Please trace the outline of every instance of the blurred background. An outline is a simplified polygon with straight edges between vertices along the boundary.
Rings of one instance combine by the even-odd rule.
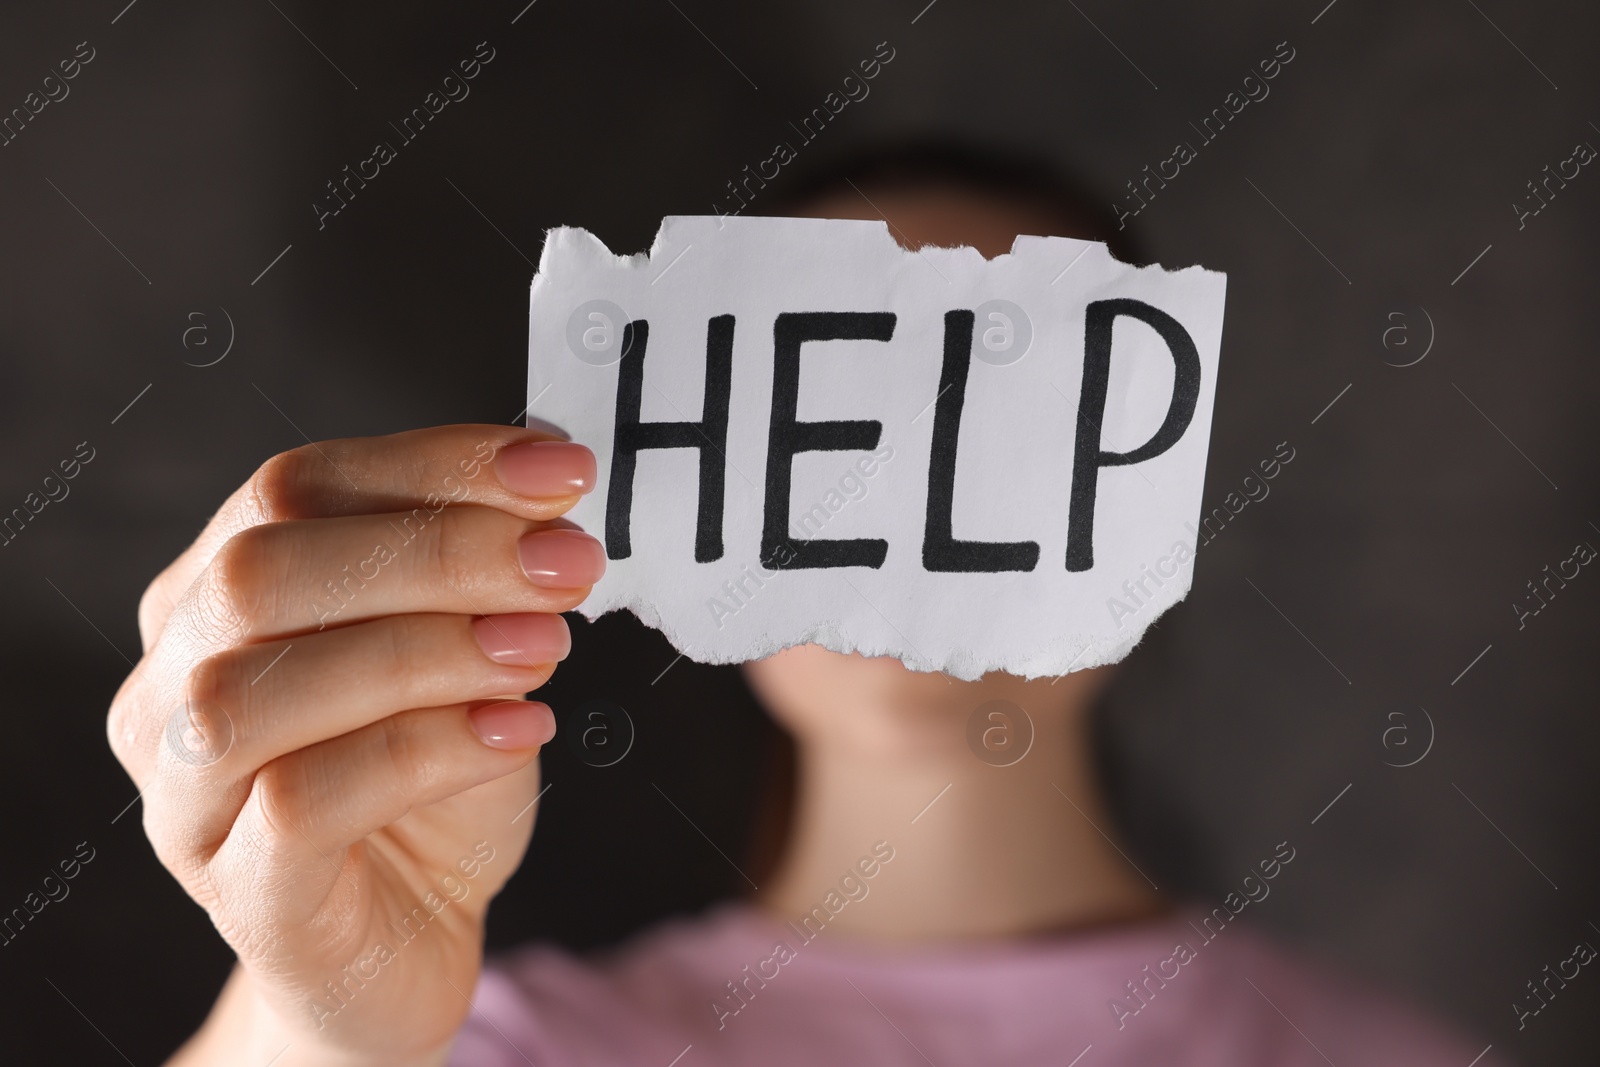
[[[264,458],[307,441],[459,421],[512,422],[524,402],[527,290],[546,227],[580,224],[621,252],[646,248],[662,215],[727,209],[727,188],[886,41],[895,57],[793,165],[795,174],[885,140],[931,135],[1046,156],[1080,174],[1156,262],[1226,270],[1230,296],[1206,493],[1208,511],[1286,442],[1294,460],[1199,553],[1194,590],[1137,651],[1103,711],[1109,777],[1141,867],[1211,905],[1282,839],[1298,849],[1291,875],[1247,918],[1305,952],[1439,1012],[1515,1062],[1593,1063],[1600,977],[1580,977],[1519,1031],[1513,1004],[1580,940],[1600,945],[1596,773],[1600,575],[1586,568],[1536,602],[1528,588],[1600,538],[1596,430],[1600,169],[1578,162],[1600,139],[1592,7],[1493,0],[1003,4],[953,0],[755,5],[698,0],[310,4],[302,0],[102,0],[5,7],[0,21],[0,186],[0,516],[25,508],[0,545],[5,723],[0,792],[0,915],[18,906],[64,858],[93,855],[59,899],[0,946],[4,1058],[13,1062],[156,1064],[198,1024],[229,967],[229,952],[149,852],[133,788],[104,744],[103,711],[140,649],[134,614],[140,591]],[[724,850],[740,851],[758,817],[772,731],[733,670],[677,663],[665,640],[625,616],[574,625],[576,653],[544,696],[562,717],[594,699],[626,707],[638,734],[621,763],[594,768],[557,740],[542,757],[550,783],[531,857],[492,913],[497,945],[537,937],[591,947],[735,891],[740,878],[658,793],[659,786]],[[313,205],[482,41],[494,52],[465,99],[450,105],[336,215],[319,220]],[[1275,79],[1210,142],[1194,128],[1264,60],[1291,54]],[[1129,191],[1182,140],[1199,151],[1153,198]],[[64,496],[31,513],[59,462],[88,455]]]

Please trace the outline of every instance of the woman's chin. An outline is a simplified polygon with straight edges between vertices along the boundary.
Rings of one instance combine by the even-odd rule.
[[[959,681],[939,672],[913,671],[895,658],[835,653],[816,645],[802,645],[745,665],[746,676],[762,702],[779,722],[802,740],[852,743],[876,750],[921,749],[936,741],[965,736],[967,721],[977,709],[991,701],[1010,701],[1035,716],[1057,705],[1077,705],[1104,681],[1099,672],[1080,672],[1052,687],[1052,679],[1027,679],[995,672],[974,681]]]

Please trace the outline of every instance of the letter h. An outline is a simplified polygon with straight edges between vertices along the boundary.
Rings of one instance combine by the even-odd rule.
[[[606,518],[606,546],[609,559],[622,559],[631,556],[630,521],[638,452],[645,449],[695,448],[699,450],[699,480],[695,562],[711,562],[723,557],[724,469],[729,413],[734,315],[721,315],[709,319],[703,412],[701,421],[640,422],[644,367],[649,332],[647,319],[634,320],[624,327],[616,400],[615,430]]]

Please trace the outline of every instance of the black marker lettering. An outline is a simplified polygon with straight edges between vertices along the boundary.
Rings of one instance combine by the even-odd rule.
[[[809,341],[836,340],[890,340],[897,317],[891,312],[808,312],[778,314],[774,324],[774,374],[766,476],[766,493],[760,558],[784,569],[860,566],[876,568],[882,565],[888,547],[883,539],[812,539],[801,541],[789,536],[793,456],[804,451],[873,450],[878,444],[883,426],[876,420],[797,421],[801,345]]]
[[[1146,303],[1131,299],[1112,299],[1091,302],[1086,309],[1084,370],[1077,425],[1070,499],[1066,569],[1075,573],[1093,568],[1093,527],[1099,469],[1138,463],[1163,453],[1178,441],[1190,424],[1199,395],[1201,374],[1199,356],[1191,336],[1173,317]],[[1113,321],[1120,315],[1138,319],[1154,329],[1167,346],[1174,361],[1175,373],[1172,399],[1162,425],[1146,443],[1126,453],[1106,452],[1099,447],[1109,380]]]
[[[952,512],[959,431],[970,364],[975,315],[972,310],[953,310],[946,312],[943,363],[935,409],[929,470],[923,565],[929,572],[976,572],[1031,571],[1036,566],[1040,552],[1037,542],[991,542],[956,540],[952,533]]]
[[[637,455],[640,450],[655,448],[695,448],[699,450],[699,483],[695,562],[710,562],[723,557],[724,469],[729,413],[734,315],[719,315],[708,321],[705,385],[702,421],[640,422],[645,353],[648,341],[648,321],[639,319],[625,325],[616,398],[615,436],[607,504],[606,531],[607,556],[613,560],[631,556],[630,520]]]

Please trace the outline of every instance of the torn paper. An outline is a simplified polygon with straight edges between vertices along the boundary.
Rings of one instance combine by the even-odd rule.
[[[882,222],[741,217],[667,217],[649,255],[615,255],[586,230],[550,231],[530,297],[529,420],[555,424],[597,453],[600,483],[569,515],[606,544],[610,567],[581,610],[591,617],[626,607],[698,662],[743,662],[801,643],[900,659],[911,667],[971,679],[994,669],[1030,677],[1098,666],[1124,657],[1154,620],[1189,591],[1223,320],[1225,275],[1195,267],[1174,271],[1121,264],[1100,243],[1025,235],[992,261],[971,248],[903,250]]]

